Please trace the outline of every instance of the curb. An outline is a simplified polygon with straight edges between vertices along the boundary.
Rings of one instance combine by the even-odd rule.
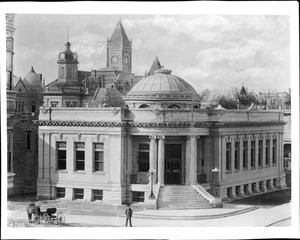
[[[243,209],[242,209],[227,213],[221,214],[210,215],[196,216],[172,216],[160,215],[140,214],[136,214],[135,213],[134,218],[140,218],[157,219],[176,220],[197,220],[212,219],[228,217],[232,216],[246,213],[259,209],[259,207],[251,207]],[[119,217],[125,217],[125,215],[121,214],[123,215],[119,215]]]
[[[281,222],[291,219],[291,217],[287,217],[289,218],[285,218],[274,222],[269,224],[265,225],[265,227],[269,227]]]

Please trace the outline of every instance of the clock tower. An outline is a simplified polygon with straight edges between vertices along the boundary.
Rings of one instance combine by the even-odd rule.
[[[132,69],[132,41],[129,40],[123,27],[121,21],[119,21],[111,37],[107,41],[107,67],[113,67],[120,71],[122,71],[125,73],[131,73]]]
[[[66,48],[65,51],[60,53],[58,57],[58,82],[63,83],[73,83],[78,82],[78,57],[76,53],[71,51],[70,48],[71,44],[68,41],[65,45]]]

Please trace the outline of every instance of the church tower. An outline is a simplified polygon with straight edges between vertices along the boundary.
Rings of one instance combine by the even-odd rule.
[[[70,49],[71,44],[68,41],[65,45],[66,48],[65,51],[60,53],[58,57],[58,82],[61,83],[73,83],[78,82],[78,63],[77,54],[72,52]]]
[[[119,21],[110,39],[107,40],[107,67],[113,67],[125,73],[131,73],[132,69],[132,41],[129,40],[123,27],[121,21]]]

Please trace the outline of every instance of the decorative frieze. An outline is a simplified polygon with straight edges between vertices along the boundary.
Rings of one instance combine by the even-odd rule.
[[[33,122],[41,126],[70,126],[103,127],[131,127],[154,128],[187,128],[191,127],[198,128],[203,128],[214,127],[212,128],[221,127],[242,127],[251,126],[255,127],[259,126],[280,125],[284,125],[284,122],[249,122],[240,122],[236,123],[232,122],[223,123],[205,122],[198,122],[194,123],[190,122],[162,122],[158,123],[154,122],[148,123],[123,122],[98,122],[76,121],[49,121],[37,120]]]

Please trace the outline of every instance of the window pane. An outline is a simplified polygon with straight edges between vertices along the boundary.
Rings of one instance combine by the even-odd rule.
[[[64,159],[66,159],[66,150],[58,150],[58,158],[59,160]]]
[[[65,196],[65,188],[56,188],[56,194],[57,198],[64,198]]]
[[[84,161],[78,161],[77,159],[76,164],[76,170],[85,170]]]
[[[76,159],[79,160],[84,160],[85,158],[85,154],[84,153],[86,152],[82,151],[76,151]]]

